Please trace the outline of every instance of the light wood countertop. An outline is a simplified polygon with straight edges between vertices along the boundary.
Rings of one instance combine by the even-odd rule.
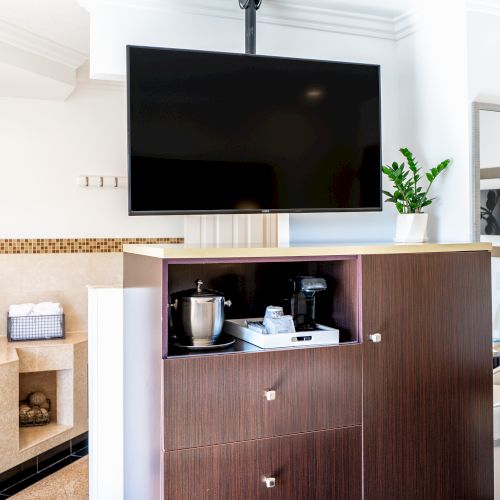
[[[431,243],[409,244],[385,243],[347,244],[303,245],[295,245],[288,247],[267,248],[257,247],[229,247],[211,248],[187,247],[181,244],[165,245],[160,244],[144,245],[124,245],[123,252],[128,253],[165,259],[241,258],[290,257],[326,256],[389,254],[425,253],[477,251],[492,251],[492,243],[480,242],[482,243]]]

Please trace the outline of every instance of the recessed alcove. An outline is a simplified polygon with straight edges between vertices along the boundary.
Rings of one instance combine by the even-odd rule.
[[[43,392],[50,401],[50,424],[28,427],[19,426],[19,449],[22,450],[28,448],[66,431],[73,425],[73,402],[72,391],[73,387],[72,378],[73,371],[69,369],[53,370],[35,372],[27,372],[19,374],[19,400],[26,400],[31,393],[36,392]]]
[[[87,394],[87,337],[85,333],[68,333],[64,339],[38,341],[8,342],[5,337],[0,337],[0,386],[3,390],[0,402],[0,472],[5,471],[87,431],[88,427]],[[37,391],[43,392],[51,401],[51,421],[46,425],[23,427],[19,426],[19,401],[26,399],[29,394]]]

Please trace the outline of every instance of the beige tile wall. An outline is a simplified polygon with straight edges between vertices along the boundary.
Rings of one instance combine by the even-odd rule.
[[[115,253],[58,253],[36,254],[0,254],[0,335],[6,335],[6,318],[9,305],[15,303],[50,301],[59,302],[63,305],[66,317],[66,331],[87,331],[87,285],[109,286],[122,284],[122,273],[123,253]]]
[[[124,244],[176,244],[183,243],[183,238],[174,238],[170,237],[158,238],[147,238],[137,237],[135,238],[89,238],[25,239],[0,239],[0,254],[30,254],[34,253],[38,254],[51,253],[70,253],[121,252]]]

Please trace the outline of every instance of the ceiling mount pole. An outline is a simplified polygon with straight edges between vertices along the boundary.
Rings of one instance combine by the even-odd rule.
[[[241,8],[245,10],[245,54],[256,54],[256,13],[260,6],[263,0],[239,0],[240,9]]]

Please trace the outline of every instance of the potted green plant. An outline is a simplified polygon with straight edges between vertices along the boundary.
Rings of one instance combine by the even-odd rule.
[[[387,196],[385,202],[394,203],[398,212],[395,240],[397,242],[413,243],[427,241],[426,233],[428,214],[423,212],[424,208],[430,205],[435,198],[429,198],[429,191],[433,183],[440,174],[447,169],[452,160],[446,159],[425,173],[429,185],[425,189],[419,184],[423,177],[415,157],[409,149],[401,147],[400,152],[405,157],[407,164],[394,162],[390,165],[382,165],[382,171],[390,180],[393,184],[394,192],[383,190],[383,194]]]

